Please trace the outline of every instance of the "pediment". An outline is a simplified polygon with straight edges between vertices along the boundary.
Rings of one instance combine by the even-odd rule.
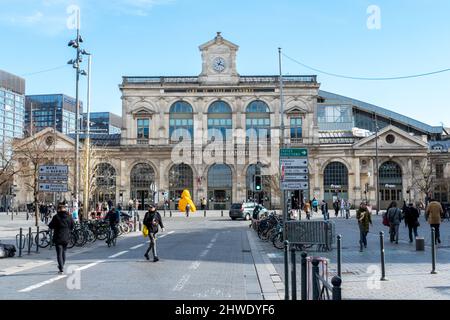
[[[75,141],[71,138],[69,136],[65,135],[58,131],[55,132],[53,128],[47,128],[27,138],[14,141],[14,148],[17,150],[43,149],[53,148],[53,143],[56,137],[56,150],[69,149],[73,149],[75,146]]]
[[[146,106],[140,106],[131,112],[134,117],[145,116],[151,116],[156,113],[150,108]]]
[[[406,149],[427,150],[429,145],[420,138],[413,136],[406,132],[394,126],[391,125],[379,131],[378,136],[378,150],[399,150]],[[353,145],[353,149],[361,150],[366,149],[376,149],[376,135],[374,134],[359,141]]]
[[[304,114],[308,113],[308,110],[305,108],[300,107],[296,106],[294,107],[293,107],[287,110],[286,111],[287,114],[296,114],[301,113],[299,114]]]
[[[200,46],[199,47],[200,50],[203,51],[207,50],[212,47],[215,46],[224,46],[228,47],[233,50],[236,50],[236,52],[239,48],[239,46],[227,40],[222,37],[220,32],[218,32],[216,37],[212,40],[211,40]]]

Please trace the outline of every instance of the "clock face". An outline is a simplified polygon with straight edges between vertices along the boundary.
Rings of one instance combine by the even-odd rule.
[[[223,72],[225,70],[226,66],[225,60],[221,57],[217,57],[219,58],[215,58],[213,62],[213,69],[218,72]]]

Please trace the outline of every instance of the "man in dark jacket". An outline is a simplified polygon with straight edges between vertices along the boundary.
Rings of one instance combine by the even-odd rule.
[[[155,206],[151,204],[148,211],[145,215],[143,223],[148,229],[149,233],[150,244],[144,256],[149,261],[149,253],[151,249],[154,258],[154,262],[160,261],[157,255],[156,244],[156,235],[159,230],[159,226],[161,226],[162,231],[165,231],[161,216],[156,210]]]
[[[419,221],[418,220],[420,215],[418,210],[416,209],[412,203],[411,203],[406,207],[404,211],[404,217],[405,223],[408,227],[409,231],[409,235],[410,243],[414,242],[413,241],[413,237],[412,235],[414,231],[414,236],[417,237],[418,235],[417,229],[419,225]]]
[[[324,220],[329,220],[328,203],[324,200],[322,201],[321,210],[324,217]]]
[[[71,216],[68,214],[66,206],[63,204],[58,205],[58,209],[57,214],[53,218],[48,226],[53,230],[53,241],[55,245],[57,256],[58,266],[59,270],[59,274],[63,274],[65,262],[67,246],[70,240],[72,230],[74,229],[74,222]]]
[[[120,214],[118,210],[117,210],[113,207],[111,207],[109,211],[106,215],[104,219],[105,219],[105,221],[109,222],[109,226],[112,228],[114,235],[114,237],[117,237],[118,233],[117,225],[120,223]]]
[[[395,241],[396,244],[398,244],[399,236],[399,228],[402,218],[403,218],[401,209],[397,208],[397,204],[395,201],[391,203],[390,207],[391,207],[387,212],[387,217],[389,221],[390,227],[390,242],[392,243]]]

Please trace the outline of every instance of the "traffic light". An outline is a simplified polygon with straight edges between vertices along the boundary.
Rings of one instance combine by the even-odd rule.
[[[262,177],[260,176],[255,176],[255,181],[254,179],[255,187],[255,191],[261,191],[262,189]]]

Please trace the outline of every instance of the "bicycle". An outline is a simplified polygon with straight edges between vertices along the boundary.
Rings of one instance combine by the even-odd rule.
[[[118,238],[118,233],[117,226],[110,226],[107,234],[107,238],[106,242],[108,246],[108,247],[115,246],[116,246],[117,236]]]
[[[51,234],[50,229],[48,230],[44,230],[39,232],[35,237],[35,242],[39,247],[40,248],[47,248],[50,244],[52,240],[51,238]]]

